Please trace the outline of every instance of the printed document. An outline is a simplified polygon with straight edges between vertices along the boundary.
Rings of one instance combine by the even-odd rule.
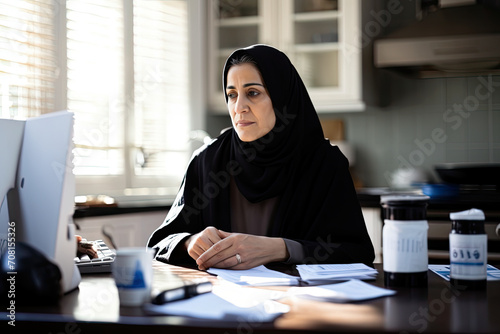
[[[373,268],[361,263],[353,263],[351,264],[304,264],[296,266],[302,280],[310,284],[324,284],[329,282],[342,281],[352,279],[367,280],[371,280],[375,279],[378,272]]]

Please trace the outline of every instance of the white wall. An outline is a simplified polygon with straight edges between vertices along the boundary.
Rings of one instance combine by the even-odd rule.
[[[90,241],[97,240],[104,240],[110,248],[113,243],[104,235],[103,230],[112,237],[113,241],[117,248],[126,247],[141,247],[146,246],[147,241],[152,232],[162,223],[168,211],[154,211],[147,212],[113,215],[79,218],[75,219],[75,223],[81,228],[75,232]]]

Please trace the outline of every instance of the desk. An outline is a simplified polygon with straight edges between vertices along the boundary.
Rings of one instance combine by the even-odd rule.
[[[486,292],[461,291],[451,288],[448,282],[429,271],[428,288],[410,289],[398,289],[397,295],[357,303],[341,304],[312,301],[295,298],[289,298],[281,301],[291,306],[291,311],[271,323],[257,323],[210,321],[173,316],[148,316],[140,307],[120,307],[116,287],[110,274],[84,275],[78,290],[66,294],[57,306],[20,308],[16,312],[16,329],[39,333],[129,333],[237,333],[244,334],[249,333],[347,332],[447,332],[474,333],[483,332],[500,333],[500,281],[488,282]],[[201,271],[155,262],[154,267],[154,287],[160,289],[178,286],[185,280],[207,278],[217,284],[215,277]],[[381,265],[375,265],[379,273],[378,278],[370,283],[383,287],[383,273]],[[2,319],[6,320],[6,313],[2,312]]]

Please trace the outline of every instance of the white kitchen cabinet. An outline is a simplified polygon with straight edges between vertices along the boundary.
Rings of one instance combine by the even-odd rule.
[[[369,235],[373,245],[375,253],[375,258],[374,263],[382,263],[382,231],[383,225],[382,220],[380,216],[380,208],[363,207],[362,211],[366,226]]]
[[[318,112],[353,111],[363,111],[365,106],[362,100],[361,77],[361,52],[357,49],[361,20],[360,0],[212,0],[208,12],[209,69],[208,96],[209,110],[214,113],[227,113],[222,92],[222,69],[226,59],[235,49],[259,43],[272,45],[286,53],[297,69],[307,87],[312,100]]]

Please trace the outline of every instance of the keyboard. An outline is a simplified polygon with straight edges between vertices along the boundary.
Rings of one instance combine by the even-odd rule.
[[[116,253],[112,250],[105,244],[103,240],[94,240],[94,249],[96,250],[98,257],[91,259],[89,256],[85,254],[80,257],[75,257],[75,263],[79,269],[80,273],[107,273],[111,272],[111,265],[114,261]]]

